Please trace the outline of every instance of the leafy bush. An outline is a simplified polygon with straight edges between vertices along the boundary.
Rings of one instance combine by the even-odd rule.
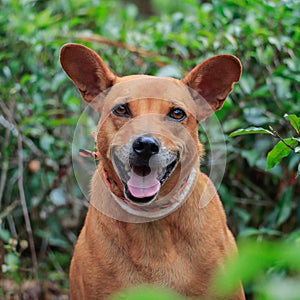
[[[66,42],[77,42],[85,44],[98,52],[117,74],[147,73],[155,75],[181,77],[186,71],[205,58],[220,53],[232,53],[239,57],[243,64],[243,76],[224,106],[217,114],[226,135],[241,128],[260,127],[270,131],[269,136],[252,134],[228,139],[228,159],[227,170],[219,190],[228,216],[229,224],[236,235],[242,238],[252,237],[258,240],[268,238],[283,238],[293,246],[288,237],[298,233],[300,222],[300,208],[299,165],[299,127],[300,101],[299,75],[300,63],[299,53],[300,45],[300,2],[296,1],[213,0],[201,4],[195,0],[182,1],[152,0],[154,16],[141,15],[137,6],[129,1],[62,1],[6,0],[1,2],[0,29],[0,82],[1,86],[0,109],[1,172],[0,183],[0,239],[5,247],[0,253],[3,275],[20,283],[29,278],[54,281],[64,291],[67,287],[67,274],[71,253],[84,216],[87,203],[76,183],[72,172],[71,153],[72,134],[83,106],[78,93],[62,71],[58,61],[60,47]],[[257,291],[260,284],[255,280],[256,274],[250,274],[248,292],[258,295],[256,299],[271,299]],[[284,150],[280,153],[289,156],[273,167],[279,160],[268,158],[267,153],[277,147]],[[276,133],[294,149],[290,151],[281,143],[274,147]],[[272,272],[274,260],[260,271]],[[261,249],[251,245],[250,249],[267,254],[270,249]],[[267,281],[265,289],[277,281]],[[270,251],[272,258],[280,254],[280,246],[277,254]],[[285,278],[286,272],[279,272],[281,278]]]
[[[272,169],[274,167],[279,163],[280,163],[283,158],[288,156],[291,151],[298,153],[300,152],[300,147],[298,146],[300,142],[300,138],[296,137],[282,138],[276,130],[275,130],[270,126],[270,130],[265,129],[260,127],[252,127],[245,129],[240,129],[230,134],[230,137],[249,134],[267,134],[279,139],[280,141],[274,146],[272,150],[268,152],[267,159],[267,165],[266,170]],[[284,116],[286,120],[288,120],[293,128],[295,129],[297,135],[300,136],[300,119],[295,114],[289,115],[285,114]],[[300,175],[300,162],[297,168],[297,173],[296,177]]]

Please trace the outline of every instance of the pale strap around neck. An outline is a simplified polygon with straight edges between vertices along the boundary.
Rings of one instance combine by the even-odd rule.
[[[191,172],[184,181],[176,195],[172,197],[170,201],[161,204],[157,203],[160,200],[154,200],[152,203],[144,205],[137,205],[124,197],[120,197],[116,195],[111,191],[110,186],[107,185],[107,179],[106,184],[110,191],[113,198],[121,207],[123,209],[129,213],[135,215],[148,218],[158,218],[163,217],[169,214],[176,209],[185,201],[187,197],[190,193],[194,185],[195,180],[197,176],[196,168],[193,168]]]

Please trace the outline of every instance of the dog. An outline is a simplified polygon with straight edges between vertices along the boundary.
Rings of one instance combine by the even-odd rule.
[[[236,82],[240,79],[242,68],[239,59],[232,55],[218,55],[205,60],[188,73],[183,79],[142,75],[118,76],[113,73],[96,52],[82,45],[76,44],[66,44],[61,49],[60,62],[67,75],[71,78],[83,97],[100,115],[96,139],[99,161],[91,181],[90,204],[84,224],[75,247],[70,269],[70,291],[71,299],[105,299],[131,286],[142,284],[153,284],[173,289],[185,297],[192,298],[218,299],[211,285],[214,272],[223,265],[225,259],[237,252],[235,240],[227,226],[225,213],[213,183],[199,170],[200,158],[204,151],[198,137],[198,123],[220,108]],[[242,286],[239,286],[233,295],[227,299],[245,299]]]

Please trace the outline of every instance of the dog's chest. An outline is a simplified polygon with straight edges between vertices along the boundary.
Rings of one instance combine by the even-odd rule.
[[[176,236],[170,227],[166,226],[162,229],[154,224],[149,224],[144,227],[142,233],[139,229],[130,231],[131,239],[127,245],[126,254],[129,258],[130,264],[129,280],[134,283],[141,281],[141,282],[156,283],[166,286],[175,287],[182,286],[188,286],[195,276],[197,266],[191,261],[194,261],[193,256],[196,254],[194,249],[194,255],[190,255],[192,251],[191,245],[187,244],[185,238]]]

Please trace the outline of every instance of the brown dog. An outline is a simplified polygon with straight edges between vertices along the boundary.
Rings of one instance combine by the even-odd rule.
[[[61,51],[61,63],[65,71],[74,82],[85,100],[101,113],[97,143],[100,160],[92,180],[90,205],[86,219],[75,249],[70,272],[71,299],[104,299],[126,287],[143,283],[155,284],[171,288],[188,297],[206,297],[210,299],[216,298],[210,286],[212,276],[217,267],[221,267],[225,257],[236,252],[236,245],[233,237],[226,224],[226,219],[222,205],[212,183],[199,169],[199,159],[203,151],[198,138],[198,121],[205,118],[214,111],[221,108],[224,101],[240,77],[241,65],[238,59],[231,55],[219,55],[206,60],[197,66],[181,80],[140,75],[118,77],[111,71],[97,54],[85,46],[74,44],[66,44]],[[240,287],[230,299],[244,299],[244,292]]]

